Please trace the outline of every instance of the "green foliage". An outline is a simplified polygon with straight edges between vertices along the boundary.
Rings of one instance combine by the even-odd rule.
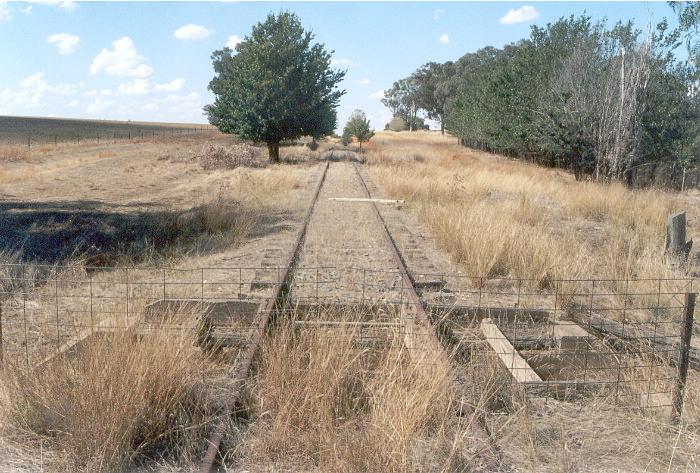
[[[393,112],[394,115],[402,118],[409,124],[409,130],[413,131],[417,115],[420,105],[419,84],[414,74],[404,79],[394,82],[391,88],[385,91],[382,103]]]
[[[270,14],[265,21],[254,26],[250,35],[236,46],[236,51],[226,48],[215,51],[212,55],[215,76],[208,86],[215,96],[215,103],[204,107],[210,122],[226,133],[236,133],[245,139],[267,142],[271,161],[279,159],[279,142],[286,139],[294,139],[307,135],[317,138],[333,133],[337,123],[336,110],[340,98],[346,91],[336,88],[345,76],[345,71],[335,71],[330,67],[331,55],[322,44],[312,44],[315,35],[304,30],[298,17],[291,13],[283,12],[276,15]]]
[[[413,76],[417,84],[417,103],[418,107],[425,111],[428,118],[439,121],[441,125],[441,131],[444,131],[444,118],[449,100],[455,94],[457,82],[454,79],[456,69],[453,62],[448,62],[443,64],[434,62],[429,62],[417,70]]]
[[[430,118],[443,122],[447,129],[469,146],[575,170],[577,175],[588,173],[600,178],[624,179],[641,166],[670,161],[685,167],[700,162],[700,95],[697,84],[697,64],[693,62],[692,45],[696,44],[700,12],[696,4],[683,2],[673,6],[680,18],[680,27],[671,31],[664,19],[649,38],[644,38],[631,22],[614,24],[594,23],[586,16],[562,18],[543,27],[533,26],[529,38],[502,48],[487,47],[465,55],[455,62],[428,63],[386,92],[385,105],[405,118],[412,102]],[[691,53],[688,61],[680,62],[672,52],[685,43]]]
[[[352,114],[345,126],[343,132],[342,141],[344,145],[348,145],[354,136],[357,139],[360,145],[360,151],[362,148],[362,143],[370,140],[374,136],[374,132],[370,127],[370,122],[363,111],[359,110],[355,110]]]

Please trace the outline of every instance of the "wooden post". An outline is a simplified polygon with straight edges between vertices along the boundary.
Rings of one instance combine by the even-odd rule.
[[[692,244],[692,240],[686,243],[686,216],[685,212],[678,212],[668,217],[666,227],[667,232],[666,237],[666,244],[665,246],[666,254],[671,260],[671,262],[681,263],[687,260]]]
[[[681,328],[677,379],[674,387],[672,404],[673,408],[672,413],[671,420],[674,424],[678,424],[681,419],[683,404],[684,391],[687,379],[687,374],[689,362],[689,354],[691,345],[695,304],[697,294],[693,293],[687,293],[685,297],[685,304],[683,322]]]
[[[4,358],[3,336],[2,311],[2,303],[0,300],[0,367],[2,367]]]

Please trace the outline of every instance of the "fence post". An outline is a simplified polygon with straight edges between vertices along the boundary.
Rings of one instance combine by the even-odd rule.
[[[3,337],[3,329],[2,308],[2,303],[0,300],[0,367],[2,367],[3,363],[4,356]]]
[[[677,377],[673,393],[673,409],[671,419],[672,423],[677,424],[680,422],[682,413],[684,392],[686,385],[693,326],[694,312],[697,293],[686,293],[683,317],[681,328],[679,352],[679,356],[677,365],[678,369]]]
[[[28,136],[27,141],[28,150],[29,149],[31,149],[31,136]]]
[[[667,234],[666,235],[665,250],[672,263],[681,263],[686,261],[692,247],[692,241],[686,242],[686,212],[678,212],[669,216],[667,220],[666,227]]]

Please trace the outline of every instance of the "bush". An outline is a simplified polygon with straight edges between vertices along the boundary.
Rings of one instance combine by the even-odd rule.
[[[387,124],[385,129],[396,132],[404,131],[408,130],[408,123],[403,118],[396,116]]]
[[[204,145],[196,157],[203,169],[207,170],[220,169],[233,169],[240,166],[249,167],[262,167],[264,164],[257,159],[255,148],[244,143],[237,144],[230,146],[224,146],[209,143]]]

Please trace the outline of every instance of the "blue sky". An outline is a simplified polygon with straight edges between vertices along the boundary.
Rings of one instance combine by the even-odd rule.
[[[365,109],[374,127],[381,129],[391,116],[379,101],[382,91],[426,62],[453,60],[487,45],[499,47],[528,36],[530,24],[544,25],[562,16],[586,13],[597,19],[633,19],[640,28],[666,17],[675,25],[672,11],[666,3],[632,2],[378,2],[344,3],[276,2],[77,2],[66,0],[35,0],[31,2],[0,2],[0,115],[54,116],[205,123],[200,107],[213,100],[206,86],[213,75],[210,52],[248,34],[253,24],[264,19],[267,13],[285,9],[298,13],[304,26],[333,51],[336,65],[349,71],[342,86],[347,90],[339,110],[340,127],[355,108]]]

